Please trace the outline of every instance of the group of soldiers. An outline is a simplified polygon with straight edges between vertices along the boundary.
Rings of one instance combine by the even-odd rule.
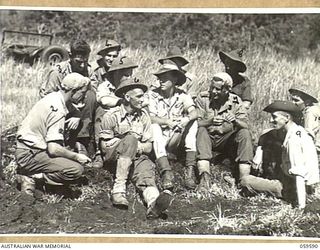
[[[248,124],[248,112],[253,102],[250,82],[245,73],[247,66],[242,60],[242,51],[219,52],[219,56],[225,67],[225,72],[218,72],[212,75],[208,90],[197,93],[197,87],[191,74],[185,70],[185,66],[189,63],[177,46],[170,47],[166,56],[158,60],[160,69],[154,73],[157,79],[148,86],[135,77],[134,70],[139,66],[128,57],[121,54],[121,45],[113,40],[107,40],[104,47],[97,53],[97,68],[91,71],[88,61],[91,50],[87,42],[77,38],[70,43],[70,59],[55,65],[48,74],[40,89],[41,98],[32,108],[18,130],[16,157],[18,165],[18,179],[22,191],[33,196],[37,182],[41,180],[50,185],[65,186],[72,184],[84,174],[84,167],[103,168],[113,173],[113,184],[111,192],[111,201],[115,207],[127,209],[129,204],[126,195],[127,184],[130,179],[146,204],[148,218],[159,218],[169,206],[174,194],[175,182],[175,170],[169,158],[172,154],[185,161],[184,185],[188,189],[206,192],[210,190],[212,180],[210,164],[218,156],[228,157],[234,167],[231,175],[226,175],[225,180],[252,194],[259,192],[266,192],[280,198],[293,191],[293,195],[300,208],[304,208],[306,201],[306,185],[311,187],[319,181],[317,149],[320,153],[320,109],[317,105],[318,100],[309,93],[298,88],[290,89],[292,101],[275,101],[263,110],[271,114],[274,127],[260,137],[255,156],[251,134]],[[261,169],[261,166],[268,166],[263,169],[263,175],[252,175],[253,169]],[[160,175],[160,186],[156,181],[156,174]],[[90,149],[94,152],[94,156],[89,154]]]

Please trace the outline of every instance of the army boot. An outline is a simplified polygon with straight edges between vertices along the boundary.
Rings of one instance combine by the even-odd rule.
[[[185,187],[188,189],[192,190],[196,188],[195,177],[194,166],[187,166],[185,172]]]
[[[197,163],[198,168],[200,177],[200,182],[197,188],[197,191],[200,192],[208,192],[211,186],[211,181],[210,166],[210,162],[206,160],[199,160]]]
[[[164,190],[165,189],[172,190],[174,186],[174,175],[172,169],[166,156],[164,156],[157,159],[157,162],[160,170],[162,186]]]
[[[164,211],[168,209],[168,208],[171,204],[173,199],[173,195],[171,191],[167,190],[162,191],[155,201],[151,203],[147,210],[147,219],[154,219],[159,218],[163,215]]]

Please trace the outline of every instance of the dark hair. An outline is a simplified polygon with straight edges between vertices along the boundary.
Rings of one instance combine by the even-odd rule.
[[[81,39],[75,39],[71,41],[70,46],[70,51],[72,55],[80,54],[83,55],[88,55],[91,51],[91,49],[88,43],[85,41]]]

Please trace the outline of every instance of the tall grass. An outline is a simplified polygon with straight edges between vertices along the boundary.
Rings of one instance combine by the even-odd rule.
[[[244,59],[248,67],[248,69],[246,73],[252,82],[254,101],[250,111],[251,129],[255,138],[264,129],[268,127],[268,115],[261,110],[273,100],[280,99],[286,99],[289,87],[296,84],[303,83],[311,85],[314,90],[314,95],[319,98],[320,96],[320,64],[315,62],[312,58],[307,56],[296,60],[289,60],[286,55],[276,53],[270,47],[263,50],[255,48],[249,48],[244,54]],[[40,63],[33,65],[32,67],[25,64],[18,64],[10,59],[3,59],[0,67],[1,85],[1,101],[2,129],[9,128],[20,123],[32,106],[39,98],[38,91],[48,69]],[[210,77],[215,73],[223,70],[223,66],[218,57],[217,51],[195,47],[197,48],[185,52],[185,56],[190,62],[186,69],[194,76],[193,83],[198,92],[205,90],[208,86]],[[159,47],[154,48],[148,45],[133,49],[129,47],[122,50],[121,54],[131,58],[140,66],[133,72],[138,79],[148,85],[157,80],[153,74],[160,65],[156,60],[166,55],[166,49]],[[90,59],[93,70],[96,66],[96,53],[103,47],[103,43],[91,42],[92,53]]]

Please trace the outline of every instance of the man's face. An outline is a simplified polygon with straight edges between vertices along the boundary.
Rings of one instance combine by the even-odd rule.
[[[78,104],[84,102],[86,91],[87,93],[88,86],[85,86],[76,90],[73,90],[73,92],[71,96],[71,102],[75,104]]]
[[[89,54],[77,54],[75,55],[71,55],[70,60],[71,60],[72,68],[74,72],[82,74],[84,72],[86,72],[88,65]]]
[[[229,92],[224,86],[223,82],[222,81],[216,82],[217,81],[212,81],[210,89],[211,100],[216,100],[214,101],[220,100],[226,97],[228,97],[227,96]]]
[[[293,92],[290,96],[290,98],[295,105],[297,105],[300,110],[303,110],[305,108],[305,104],[302,98],[298,95],[294,93]]]
[[[119,54],[118,50],[111,50],[113,51],[109,51],[104,57],[104,59],[106,66],[110,68],[115,58],[117,58]]]
[[[169,72],[168,72],[160,75],[158,75],[159,82],[160,84],[160,89],[163,91],[165,91],[170,89],[174,87],[174,82],[176,82],[176,77]]]
[[[133,75],[133,68],[128,68],[119,70],[113,72],[114,75],[113,80],[114,81],[113,84],[118,85],[122,79],[123,80],[129,78]]]
[[[287,123],[288,121],[288,117],[287,117],[281,112],[277,111],[272,113],[271,112],[271,117],[270,122],[274,127],[276,129],[280,129],[284,127]]]
[[[144,91],[142,89],[138,88],[131,90],[126,93],[126,98],[129,103],[131,107],[132,108],[136,110],[141,110],[143,106],[144,100]]]

